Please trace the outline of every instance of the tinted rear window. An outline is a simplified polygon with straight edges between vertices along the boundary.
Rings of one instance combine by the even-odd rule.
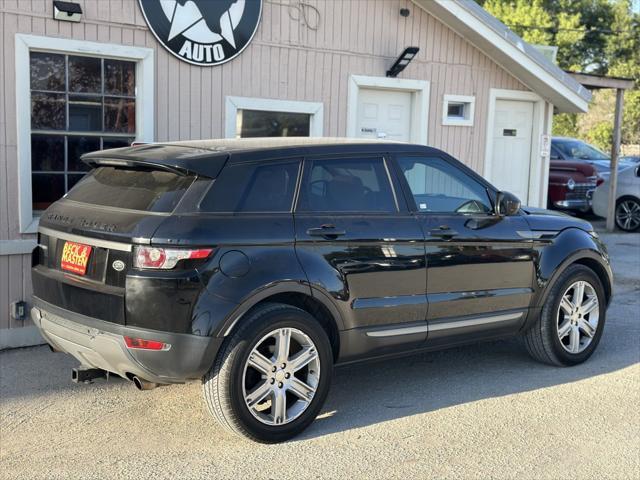
[[[225,167],[199,206],[202,211],[227,213],[238,212],[291,212],[292,204],[300,162],[295,160],[286,162],[242,164],[233,165]]]
[[[171,212],[194,180],[194,176],[185,176],[161,170],[135,169],[108,167],[99,167],[88,174],[67,194],[65,198],[79,202],[103,206],[155,212]]]

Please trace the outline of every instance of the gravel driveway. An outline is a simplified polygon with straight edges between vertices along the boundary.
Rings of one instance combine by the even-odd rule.
[[[70,369],[76,364],[70,357],[39,347],[0,352],[0,478],[8,478],[260,478],[426,478],[613,478],[640,479],[640,234],[605,235],[613,259],[616,281],[614,298],[608,312],[607,325],[600,347],[588,363],[572,368],[552,368],[531,361],[517,341],[504,341],[338,369],[323,414],[302,436],[286,444],[271,446],[257,445],[226,434],[205,411],[198,383],[164,387],[141,393],[125,380],[97,381],[90,386],[70,383]]]

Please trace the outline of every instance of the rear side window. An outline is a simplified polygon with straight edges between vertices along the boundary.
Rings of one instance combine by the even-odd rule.
[[[299,203],[297,211],[306,212],[396,212],[397,208],[386,167],[382,158],[349,158],[345,159],[320,159],[310,161],[311,165],[302,186]]]
[[[224,168],[200,204],[200,211],[225,213],[246,212],[290,212],[293,200],[300,163],[299,161],[291,161],[287,162],[242,164],[231,165]]]
[[[186,191],[193,182],[195,177],[187,175],[181,175],[161,170],[117,168],[113,167],[99,167],[90,172],[68,192],[65,198],[82,203],[111,207],[154,212],[172,212]]]

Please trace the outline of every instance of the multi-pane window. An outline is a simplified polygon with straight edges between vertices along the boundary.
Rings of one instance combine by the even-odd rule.
[[[30,52],[31,129],[32,197],[34,211],[41,211],[61,197],[89,170],[80,160],[80,156],[87,152],[130,145],[136,136],[135,111],[135,62],[92,57],[68,55],[45,52]]]

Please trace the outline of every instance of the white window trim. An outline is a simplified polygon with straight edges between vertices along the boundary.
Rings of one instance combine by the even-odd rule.
[[[357,111],[359,90],[362,88],[403,91],[412,93],[412,105],[410,139],[412,143],[427,145],[428,137],[428,122],[430,82],[425,80],[402,79],[385,77],[351,75],[349,79],[347,123],[347,137],[356,137],[357,129]]]
[[[443,100],[442,125],[449,126],[473,126],[475,110],[475,97],[473,96],[445,94]],[[448,103],[461,103],[468,104],[469,106],[464,118],[456,118],[448,116]]]
[[[534,92],[525,91],[498,89],[492,88],[490,91],[486,138],[485,157],[483,175],[487,180],[492,181],[493,136],[494,132],[496,100],[505,100],[528,101],[534,103],[532,138],[530,157],[529,186],[528,198],[520,199],[522,203],[534,207],[546,207],[546,201],[545,188],[539,186],[547,181],[544,173],[548,168],[548,158],[541,156],[541,135],[551,133],[550,122],[548,126],[548,131],[545,131],[545,100]]]
[[[225,138],[236,138],[237,130],[237,126],[236,122],[238,110],[246,109],[264,111],[282,112],[291,113],[302,113],[310,115],[310,122],[309,137],[323,137],[323,103],[319,102],[296,101],[246,97],[230,96],[226,96],[225,133]]]
[[[20,34],[15,34],[15,54],[17,145],[19,192],[19,216],[21,233],[33,233],[37,231],[40,217],[34,217],[32,206],[31,165],[31,145],[30,68],[29,51],[34,50],[65,54],[75,54],[136,61],[136,141],[152,142],[154,138],[154,49],[138,47]]]

